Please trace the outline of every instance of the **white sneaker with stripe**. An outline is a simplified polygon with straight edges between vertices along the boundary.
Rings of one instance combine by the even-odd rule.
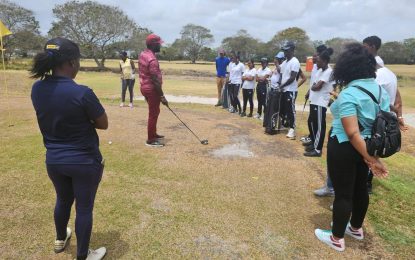
[[[344,238],[337,240],[333,238],[332,231],[330,230],[315,229],[315,234],[318,239],[322,242],[326,244],[335,250],[341,252],[345,250],[345,243]]]
[[[60,253],[64,251],[66,247],[69,243],[69,241],[71,237],[71,229],[67,227],[67,234],[65,240],[55,240],[54,247],[54,252],[56,253]]]
[[[363,230],[364,229],[360,228],[356,230],[353,229],[349,222],[346,228],[345,233],[346,234],[358,240],[362,240],[364,239],[364,235]]]

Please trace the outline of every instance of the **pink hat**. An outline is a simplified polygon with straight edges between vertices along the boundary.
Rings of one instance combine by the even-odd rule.
[[[158,35],[154,34],[151,34],[146,37],[146,45],[150,45],[158,43],[159,44],[165,43],[164,42]]]

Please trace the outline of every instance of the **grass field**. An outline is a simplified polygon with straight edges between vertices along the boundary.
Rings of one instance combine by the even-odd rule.
[[[116,73],[81,72],[77,78],[78,82],[92,87],[103,102],[111,119],[109,131],[100,131],[101,148],[107,162],[103,180],[98,192],[91,246],[105,246],[110,250],[107,259],[187,258],[230,259],[245,258],[289,258],[334,259],[340,256],[316,241],[312,232],[315,227],[329,227],[331,212],[327,209],[332,199],[315,199],[311,191],[322,185],[325,177],[325,158],[311,159],[302,157],[299,143],[286,140],[283,135],[272,137],[263,135],[261,125],[257,121],[239,118],[209,106],[174,104],[176,111],[203,138],[209,138],[209,146],[200,146],[168,111],[162,109],[159,129],[168,137],[166,149],[154,150],[144,148],[146,116],[146,108],[144,102],[137,102],[138,108],[130,109],[118,109],[120,81]],[[43,145],[29,97],[32,81],[25,71],[6,71],[7,97],[1,76],[0,95],[0,129],[2,133],[0,155],[0,193],[3,198],[0,202],[0,259],[55,259],[52,249],[54,234],[52,219],[54,192],[45,170]],[[364,224],[369,238],[360,243],[347,239],[347,250],[342,256],[347,259],[387,258],[411,259],[415,252],[415,224],[414,213],[415,177],[413,169],[415,162],[415,133],[413,127],[404,136],[404,144],[400,153],[386,160],[390,173],[389,179],[375,180],[375,191],[371,198],[368,221]],[[214,66],[171,62],[161,62],[161,68],[166,71],[164,88],[167,94],[215,97],[215,80],[207,75],[214,72]],[[406,108],[415,109],[415,66],[398,65],[389,67],[400,76],[399,83]],[[245,148],[254,154],[253,158],[218,157],[214,154],[227,146]],[[70,248],[58,259],[74,259],[76,240],[72,239]],[[298,124],[298,131],[304,134],[306,130],[305,115]],[[305,88],[301,88],[298,103],[302,103]],[[81,63],[87,67],[89,61]],[[116,60],[108,63],[116,65]],[[70,223],[73,228],[73,218]]]

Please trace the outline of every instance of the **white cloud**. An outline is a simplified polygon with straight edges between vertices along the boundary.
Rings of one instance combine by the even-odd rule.
[[[335,37],[353,38],[360,40],[369,35],[377,35],[385,41],[398,40],[415,37],[413,32],[415,8],[415,1],[409,0],[331,0],[193,0],[178,0],[174,1],[154,0],[98,0],[98,2],[119,7],[140,25],[149,28],[163,37],[166,42],[171,42],[178,37],[183,26],[188,23],[192,23],[204,26],[210,29],[215,37],[214,46],[218,46],[223,38],[233,35],[240,29],[246,29],[253,36],[264,41],[269,41],[276,32],[289,27],[297,26],[306,30],[312,40],[325,40]],[[42,33],[47,33],[53,20],[52,10],[55,5],[63,3],[67,0],[40,0],[36,1],[28,0],[13,1],[35,12],[36,18],[40,21]]]

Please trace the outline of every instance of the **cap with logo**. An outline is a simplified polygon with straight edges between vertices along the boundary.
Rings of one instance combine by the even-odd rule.
[[[161,44],[164,42],[160,37],[161,36],[159,36],[155,34],[151,34],[146,37],[146,45]]]
[[[286,51],[291,49],[295,49],[295,43],[291,41],[287,41],[282,47],[281,49],[284,51]]]

